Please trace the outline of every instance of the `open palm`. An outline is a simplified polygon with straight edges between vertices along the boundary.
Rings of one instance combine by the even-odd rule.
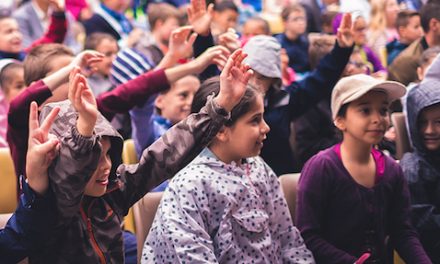
[[[68,97],[76,111],[79,113],[80,118],[83,118],[86,122],[90,122],[91,124],[95,124],[97,119],[98,113],[96,100],[84,76],[79,72],[80,70],[77,66],[72,72],[70,76],[69,85],[69,92]]]
[[[168,52],[172,53],[174,58],[181,59],[189,58],[192,54],[193,44],[197,36],[196,32],[190,35],[192,28],[194,27],[190,26],[184,26],[176,29],[170,34],[169,50]]]
[[[193,26],[193,30],[197,33],[203,35],[207,35],[209,32],[212,19],[213,15],[213,4],[210,4],[207,10],[205,0],[191,0],[187,10],[189,24]]]
[[[353,46],[354,42],[352,30],[352,21],[351,14],[346,12],[343,16],[342,21],[338,29],[337,34],[337,39],[339,46],[345,48]]]

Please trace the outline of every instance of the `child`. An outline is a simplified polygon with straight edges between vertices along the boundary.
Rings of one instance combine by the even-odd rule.
[[[220,35],[224,33],[230,28],[235,29],[237,25],[237,21],[239,14],[238,8],[233,1],[227,0],[223,1],[219,1],[214,4],[214,10],[212,18],[212,23],[211,28],[212,34],[216,39]]]
[[[395,161],[374,148],[382,139],[389,125],[388,108],[389,103],[405,94],[405,87],[397,82],[380,81],[364,74],[359,74],[341,79],[333,90],[331,102],[332,115],[335,125],[343,134],[342,142],[319,153],[310,159],[302,170],[297,192],[296,223],[307,245],[311,250],[318,263],[354,263],[358,257],[366,253],[371,254],[367,263],[388,263],[392,257],[390,247],[395,248],[406,263],[431,263],[419,241],[417,235],[410,222],[410,205],[408,188],[401,169]]]
[[[66,53],[66,48],[58,44],[52,44],[48,46],[39,46],[28,55],[25,62],[25,77],[28,88],[11,102],[8,118],[8,125],[7,138],[11,151],[17,176],[25,173],[23,169],[25,164],[24,155],[27,145],[23,139],[27,137],[27,126],[24,121],[27,117],[27,110],[31,101],[36,101],[40,104],[64,100],[67,96],[67,88],[65,84],[69,74],[75,66],[79,66],[83,69],[89,68],[95,63],[101,61],[102,54],[91,51],[85,51],[74,58]],[[99,110],[108,120],[112,120],[115,114],[127,112],[135,106],[143,105],[151,95],[168,88],[169,84],[188,74],[199,73],[209,64],[224,57],[224,51],[220,48],[213,48],[191,62],[168,69],[160,69],[143,74],[128,82],[120,85],[111,91],[102,94],[96,99]]]
[[[421,26],[420,15],[418,12],[405,10],[399,12],[396,21],[396,25],[397,31],[399,35],[399,39],[395,39],[391,42],[386,45],[387,55],[387,65],[390,65],[399,54],[412,43],[423,36],[423,30]]]
[[[308,55],[309,43],[307,37],[305,34],[307,25],[306,20],[306,16],[304,8],[299,4],[293,4],[283,9],[281,16],[283,20],[285,30],[284,33],[275,36],[281,45],[286,51],[289,58],[289,67],[293,68],[296,73],[304,74],[310,70]]]
[[[414,150],[412,153],[406,153],[400,162],[405,176],[408,182],[409,188],[411,194],[412,212],[412,219],[413,223],[420,235],[420,239],[424,247],[431,259],[433,263],[439,263],[440,259],[440,254],[438,240],[440,232],[438,213],[440,206],[440,201],[438,196],[440,173],[439,161],[440,141],[440,92],[438,88],[440,67],[440,57],[437,56],[421,83],[413,88],[409,93],[407,97],[407,112],[408,126]]]
[[[308,108],[316,103],[330,93],[343,71],[353,49],[353,41],[351,29],[351,16],[346,13],[337,33],[337,41],[332,51],[320,61],[316,69],[300,82],[292,82],[288,87],[281,87],[281,48],[276,38],[261,35],[251,38],[243,48],[248,55],[246,61],[256,73],[251,77],[250,84],[260,88],[265,94],[265,119],[271,128],[266,143],[263,147],[261,155],[277,175],[294,172],[295,170],[293,163],[294,157],[289,143],[291,122],[306,112]],[[199,34],[194,46],[194,53],[198,54],[212,44],[212,37],[209,33],[209,29],[200,26],[209,14],[203,1],[191,1],[190,9],[194,15],[190,21],[192,25],[199,25],[193,29]],[[210,72],[204,75],[214,74]],[[206,36],[201,39],[200,35]]]
[[[194,95],[197,91],[199,89],[200,83],[199,79],[193,75],[188,75],[172,84],[170,88],[160,93],[155,99],[155,111],[153,111],[153,104],[148,102],[141,108],[137,107],[130,111],[131,120],[132,120],[133,133],[132,137],[134,141],[137,154],[139,158],[144,150],[155,141],[172,126],[184,119],[189,115]]]
[[[121,220],[131,206],[148,192],[151,187],[170,177],[194,158],[215,135],[230,116],[229,113],[242,97],[250,74],[247,67],[241,65],[245,55],[239,50],[230,57],[224,71],[227,81],[223,83],[218,97],[208,99],[206,106],[197,114],[192,115],[169,130],[157,141],[144,151],[139,165],[120,165],[123,140],[99,112],[94,98],[78,68],[73,71],[70,78],[69,99],[72,103],[64,102],[49,105],[43,109],[42,116],[55,105],[61,105],[61,110],[51,132],[60,138],[61,147],[59,156],[49,170],[50,183],[56,197],[57,209],[59,216],[56,229],[57,233],[46,245],[45,250],[34,256],[45,263],[77,261],[83,263],[123,263]]]
[[[261,263],[314,263],[313,256],[306,247],[298,231],[293,225],[287,206],[276,175],[264,161],[258,156],[269,128],[263,118],[264,106],[262,93],[254,88],[248,87],[242,99],[231,112],[231,117],[220,130],[208,146],[186,167],[173,177],[164,193],[152,226],[144,246],[141,263],[237,263],[249,263],[253,261]],[[222,73],[220,80],[215,77],[204,82],[195,97],[191,111],[197,112],[204,104],[208,95],[218,93],[225,81]]]
[[[88,81],[94,94],[96,97],[100,94],[104,92],[109,91],[114,86],[110,80],[110,71],[111,71],[113,62],[115,59],[119,49],[116,39],[112,35],[105,33],[93,33],[86,39],[85,48],[87,50],[95,50],[100,53],[104,55],[101,62],[96,63],[96,72],[89,76]]]
[[[40,126],[38,121],[37,104],[32,102],[30,109],[29,120],[29,146],[26,159],[28,160],[26,171],[28,176],[27,182],[22,178],[23,193],[20,197],[19,204],[15,212],[8,221],[4,229],[0,230],[0,263],[15,263],[39,250],[43,248],[44,242],[51,236],[51,232],[56,217],[53,204],[53,196],[49,188],[48,175],[47,170],[55,156],[59,144],[58,140],[50,138],[48,134],[49,130],[59,111],[59,108],[54,108]]]
[[[24,84],[23,69],[23,65],[19,61],[11,59],[2,59],[0,62],[0,147],[8,147],[6,139],[7,121],[7,115],[9,107],[9,102],[19,94],[25,86]]]

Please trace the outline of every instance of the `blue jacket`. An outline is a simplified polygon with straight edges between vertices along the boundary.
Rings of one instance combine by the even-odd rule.
[[[38,196],[22,179],[23,193],[20,197],[18,208],[9,220],[3,230],[0,230],[0,263],[16,263],[34,252],[38,251],[43,244],[50,236],[52,227],[56,221],[53,193],[49,193],[44,196]]]
[[[302,73],[310,71],[309,56],[308,51],[309,47],[309,43],[306,35],[300,35],[297,39],[293,41],[287,38],[288,37],[284,33],[274,36],[285,50],[289,58],[289,67],[293,68],[297,73]]]
[[[290,125],[292,121],[303,114],[312,106],[324,98],[330,99],[331,92],[334,86],[339,79],[346,65],[354,48],[342,48],[336,43],[332,51],[321,60],[315,70],[300,82],[295,82],[281,90],[273,88],[269,89],[265,97],[265,109],[264,118],[271,129],[269,133],[262,149],[261,155],[274,171],[278,175],[294,172],[294,156],[289,144],[290,130]],[[212,42],[212,36],[204,37],[199,36],[194,45],[194,52],[196,57],[209,47]],[[202,75],[202,79],[212,76],[217,72],[215,66],[210,66]]]

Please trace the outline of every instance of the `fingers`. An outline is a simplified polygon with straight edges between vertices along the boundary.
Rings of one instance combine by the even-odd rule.
[[[68,99],[72,101],[70,102],[74,103],[74,101],[75,95],[79,87],[78,86],[80,71],[79,67],[75,67],[71,74],[71,77],[69,83]]]
[[[38,106],[36,102],[34,100],[32,103],[31,101],[29,116],[29,135],[30,135],[34,134],[32,132],[39,128],[38,113]]]
[[[214,11],[214,4],[212,3],[208,5],[207,12],[208,13],[212,16]]]
[[[343,16],[341,23],[339,28],[340,30],[351,29],[352,24],[352,20],[351,15],[350,13],[345,13]]]
[[[52,139],[54,138],[50,139],[46,142],[43,143],[38,146],[38,150],[39,154],[43,154],[48,155],[47,157],[51,160],[53,160],[56,154],[56,152],[59,147],[59,140],[57,139]]]
[[[357,264],[362,264],[370,257],[370,253],[365,253],[354,263]]]
[[[46,138],[48,133],[56,118],[60,110],[60,108],[58,107],[56,107],[52,109],[45,119],[41,125],[41,129]]]
[[[192,33],[189,38],[187,43],[189,46],[193,46],[194,43],[197,37],[197,33]]]

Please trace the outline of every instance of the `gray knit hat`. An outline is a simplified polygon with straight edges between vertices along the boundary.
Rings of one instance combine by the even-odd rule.
[[[264,76],[274,78],[281,78],[281,46],[277,40],[273,37],[264,35],[258,35],[250,39],[243,48],[243,51],[249,55],[245,60],[245,63],[249,64],[251,68],[259,73]]]

